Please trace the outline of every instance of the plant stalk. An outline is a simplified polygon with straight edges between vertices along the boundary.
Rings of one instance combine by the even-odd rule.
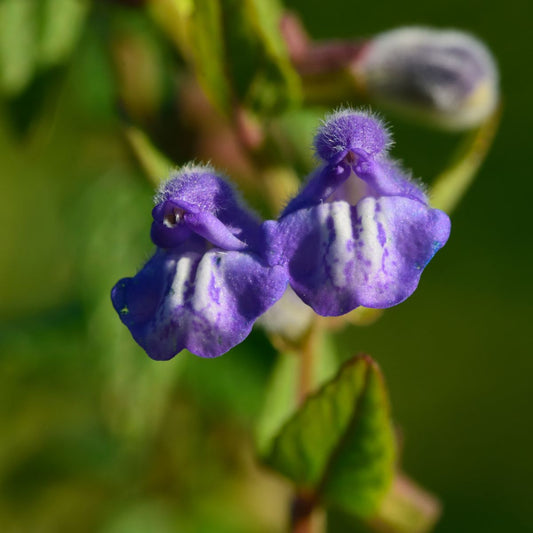
[[[309,332],[302,341],[299,348],[300,368],[297,396],[298,402],[300,406],[304,403],[308,395],[312,392],[314,383],[314,369],[316,353],[320,334],[318,321],[315,320]],[[292,501],[291,510],[291,533],[319,533],[324,529],[318,525],[317,509],[317,502],[315,496],[307,491],[301,490],[296,490]]]

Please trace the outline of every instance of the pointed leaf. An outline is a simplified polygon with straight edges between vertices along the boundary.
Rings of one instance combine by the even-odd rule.
[[[393,478],[395,453],[393,428],[389,416],[388,401],[382,376],[377,366],[370,360],[366,360],[367,364],[364,387],[361,391],[347,429],[331,457],[322,482],[321,490],[325,499],[348,511],[360,516],[367,516],[373,513],[379,505]]]
[[[475,178],[480,167],[488,154],[498,128],[501,116],[501,107],[499,107],[488,119],[477,128],[469,133],[457,151],[449,165],[435,180],[432,186],[430,194],[432,206],[449,213],[454,209],[468,190]]]
[[[40,64],[44,67],[52,66],[58,64],[67,59],[79,39],[87,13],[89,9],[89,3],[85,0],[45,0],[42,4],[42,14],[39,57]]]
[[[300,365],[300,353],[281,352],[278,357],[268,384],[262,412],[256,424],[256,442],[260,456],[267,456],[280,429],[294,414],[298,407],[298,384]],[[311,378],[313,390],[322,386],[335,375],[338,364],[337,353],[331,335],[325,331],[321,331],[318,339],[319,347]]]
[[[34,74],[37,63],[37,52],[38,4],[30,0],[5,0],[0,3],[0,91],[10,96],[20,93],[30,82]]]
[[[235,103],[258,113],[271,114],[282,110],[300,98],[300,80],[292,66],[278,28],[282,8],[276,0],[149,0],[150,13],[175,44],[194,71],[202,88],[219,111],[230,114]]]
[[[230,88],[226,71],[224,54],[225,50],[222,22],[222,13],[218,0],[196,0],[189,30],[189,35],[194,67],[200,83],[214,104],[222,111],[227,111],[230,105]]]
[[[267,461],[270,466],[288,477],[299,486],[314,492],[327,503],[337,506],[358,516],[368,516],[374,512],[388,489],[394,471],[394,438],[385,386],[378,366],[368,357],[356,357],[345,364],[335,378],[307,400],[297,413],[286,423],[275,440]]]
[[[226,69],[225,48],[220,0],[150,0],[149,5],[149,11],[159,25],[167,34],[193,69],[200,84],[214,106],[220,111],[228,113],[230,109],[231,91]]]
[[[137,160],[144,171],[146,176],[155,186],[159,186],[161,182],[167,178],[174,166],[152,143],[148,136],[140,129],[134,126],[130,125],[124,128],[124,132],[127,140]]]
[[[256,430],[255,434],[257,447],[260,454],[265,454],[271,446],[273,437],[276,435],[277,431],[287,420],[293,414],[297,404],[296,392],[298,383],[298,367],[299,361],[298,357],[290,353],[279,353],[275,366],[270,377],[262,412],[256,425]]]
[[[280,111],[298,100],[300,96],[299,79],[291,64],[279,30],[279,22],[282,9],[276,0],[221,0],[224,18],[228,68],[231,75],[234,91],[239,102],[252,111],[268,114]]]

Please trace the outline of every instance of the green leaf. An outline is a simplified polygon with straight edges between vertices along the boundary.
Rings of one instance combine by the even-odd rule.
[[[90,4],[85,0],[44,0],[42,7],[43,11],[42,20],[42,28],[40,42],[39,59],[42,66],[52,66],[58,64],[67,59],[74,47],[78,39],[83,28],[83,24]]]
[[[9,96],[15,96],[26,89],[38,71],[58,64],[68,58],[81,32],[89,4],[87,0],[1,0],[0,5],[0,90]]]
[[[376,511],[389,486],[393,476],[395,453],[393,426],[390,421],[388,399],[379,367],[367,356],[354,358],[343,365],[338,375],[315,394],[309,397],[302,407],[283,427],[275,440],[266,462],[273,468],[288,477],[298,486],[313,492],[326,503],[337,506],[360,517],[367,517]]]
[[[280,429],[298,409],[298,386],[301,357],[300,353],[283,352],[279,354],[268,384],[262,412],[256,424],[256,443],[261,456],[267,456]],[[317,389],[322,386],[335,375],[338,364],[337,354],[331,335],[325,331],[320,331],[318,338],[319,347],[314,358],[312,367],[312,388]]]
[[[224,46],[224,41],[222,25],[222,15],[219,0],[195,0],[191,18],[191,25],[189,35],[193,65],[200,83],[214,104],[223,111],[227,111],[230,104],[230,89],[225,69]]]
[[[276,0],[222,0],[225,29],[228,69],[231,74],[234,92],[239,102],[247,108],[259,113],[270,114],[278,112],[298,101],[300,97],[300,88],[299,79],[290,62],[279,28],[279,22],[282,8]]]
[[[216,107],[227,115],[231,113],[235,103],[255,112],[269,114],[280,112],[300,99],[300,80],[292,66],[279,30],[281,8],[277,0],[150,0],[149,5],[150,13],[175,44],[194,71],[202,88]]]
[[[34,74],[37,62],[38,4],[32,0],[3,0],[0,4],[0,90],[8,95],[15,95],[22,91],[30,82]]]
[[[262,455],[267,454],[273,439],[279,429],[290,417],[294,412],[296,408],[297,402],[296,392],[298,384],[298,375],[299,359],[295,354],[287,353],[280,353],[278,357],[267,388],[265,400],[263,406],[263,410],[256,426],[256,441],[259,452]]]
[[[430,194],[432,206],[449,213],[455,208],[470,187],[489,151],[498,128],[501,115],[501,106],[482,124],[468,135],[458,149],[449,165],[435,180],[432,186]]]
[[[226,67],[225,49],[220,0],[150,0],[149,5],[149,11],[158,24],[167,34],[193,69],[200,84],[214,106],[221,112],[229,113],[231,101],[231,86],[229,82]]]
[[[124,127],[124,132],[127,140],[132,151],[143,170],[146,176],[153,185],[159,186],[161,182],[167,179],[171,170],[175,167],[152,143],[148,136],[140,129],[132,125]]]

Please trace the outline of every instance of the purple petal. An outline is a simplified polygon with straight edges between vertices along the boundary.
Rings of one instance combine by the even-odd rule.
[[[314,140],[317,155],[326,162],[330,164],[337,164],[344,158],[349,151],[356,149],[362,150],[373,157],[386,152],[390,142],[389,136],[386,128],[379,119],[367,113],[355,111],[351,109],[345,109],[330,115],[319,129]]]
[[[206,166],[186,166],[162,184],[155,198],[156,206],[153,211],[154,223],[152,230],[156,245],[163,246],[156,240],[160,233],[166,243],[168,228],[163,223],[169,205],[183,208],[190,213],[201,213],[217,219],[236,238],[255,248],[260,240],[260,220],[247,208],[231,185],[211,168]]]
[[[218,219],[210,213],[185,213],[184,220],[187,226],[197,234],[203,237],[215,246],[222,248],[223,250],[234,251],[246,248],[246,244],[232,234],[230,230]]]
[[[422,270],[438,249],[444,245],[449,235],[450,223],[447,215],[416,200],[402,197],[363,198],[355,207],[341,201],[327,203],[299,210],[283,218],[280,222],[280,231],[285,242],[291,286],[299,296],[319,314],[326,316],[342,315],[361,305],[374,308],[385,308],[398,304],[412,294],[417,287]]]
[[[153,359],[162,360],[169,359],[185,348],[202,357],[216,357],[226,352],[245,338],[249,333],[255,320],[281,297],[287,285],[286,270],[282,266],[268,267],[251,253],[225,252],[214,249],[202,254],[196,250],[171,252],[160,249],[136,276],[119,281],[112,291],[113,304],[123,322],[130,330],[135,339]]]
[[[423,189],[412,181],[405,173],[395,161],[384,158],[380,160],[374,160],[370,158],[363,152],[354,151],[356,158],[353,168],[355,176],[351,176],[350,180],[359,178],[365,182],[368,188],[368,195],[379,196],[402,196],[418,200],[427,204],[427,199]],[[356,202],[346,198],[354,206]]]
[[[282,214],[283,217],[299,209],[306,208],[324,202],[334,194],[337,189],[341,187],[350,177],[352,170],[346,165],[338,164],[340,165],[327,165],[318,169],[311,174],[307,182],[299,193],[287,205]]]
[[[307,183],[296,197],[288,204],[283,213],[285,216],[299,209],[305,208],[328,201],[346,201],[353,206],[362,198],[366,196],[378,197],[383,196],[402,196],[418,200],[427,204],[426,195],[422,187],[417,185],[394,161],[383,157],[377,161],[361,150],[355,149],[350,151],[351,157],[351,162],[343,161],[334,165],[325,165],[314,172]]]

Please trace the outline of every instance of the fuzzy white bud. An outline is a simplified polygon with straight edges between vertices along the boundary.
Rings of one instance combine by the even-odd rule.
[[[498,71],[492,56],[484,44],[469,34],[454,30],[439,30],[416,27],[406,27],[379,34],[369,42],[356,64],[355,70],[369,97],[387,106],[410,112],[452,129],[462,129],[477,126],[494,111],[498,103]]]

